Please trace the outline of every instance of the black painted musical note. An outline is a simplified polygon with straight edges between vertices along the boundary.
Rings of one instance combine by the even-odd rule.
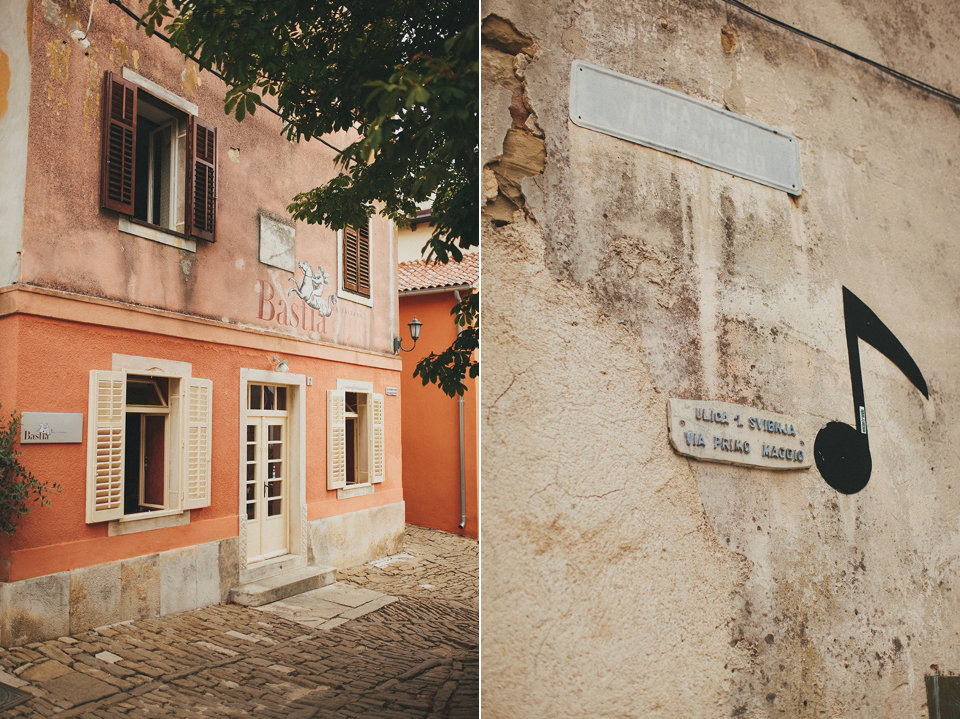
[[[864,303],[845,287],[843,287],[843,306],[849,364],[852,384],[854,407],[857,424],[856,428],[841,422],[830,422],[820,430],[815,440],[814,454],[817,467],[826,482],[840,493],[853,494],[863,489],[870,479],[872,464],[869,446],[858,339],[862,339],[887,357],[913,384],[929,400],[927,385],[917,365],[897,338]]]

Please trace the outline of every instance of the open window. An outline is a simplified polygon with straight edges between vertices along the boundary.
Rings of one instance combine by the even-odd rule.
[[[125,215],[133,222],[182,236],[214,241],[216,236],[217,148],[217,129],[182,108],[190,105],[158,87],[151,93],[140,85],[154,85],[143,79],[138,83],[108,71],[105,76],[103,110],[103,137],[101,179],[101,207]]]
[[[144,517],[204,507],[210,505],[210,445],[212,382],[187,376],[139,374],[133,372],[92,370],[91,375],[89,424],[88,428],[87,523]]]
[[[384,438],[383,395],[366,392],[342,390],[328,390],[328,468],[327,489],[337,489],[379,483],[384,480]]]

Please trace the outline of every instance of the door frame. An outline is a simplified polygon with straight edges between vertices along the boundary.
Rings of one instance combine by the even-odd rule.
[[[245,486],[246,470],[245,462],[248,384],[255,383],[282,385],[288,388],[288,460],[289,475],[288,482],[288,541],[289,553],[282,558],[299,558],[306,560],[308,552],[308,532],[305,473],[306,461],[306,427],[305,416],[307,379],[305,375],[250,369],[240,369],[240,402],[238,444],[238,469],[237,480],[239,556],[240,581],[244,581],[243,574],[250,569],[277,560],[274,558],[248,565],[247,556],[247,530]]]

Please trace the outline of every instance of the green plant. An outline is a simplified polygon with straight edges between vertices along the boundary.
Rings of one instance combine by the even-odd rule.
[[[0,530],[11,536],[14,532],[20,519],[31,511],[28,502],[35,501],[43,505],[50,505],[49,495],[50,489],[59,492],[61,488],[56,482],[49,488],[46,483],[39,480],[22,465],[19,458],[23,454],[15,448],[19,438],[21,420],[18,412],[14,410],[7,423],[0,419]]]

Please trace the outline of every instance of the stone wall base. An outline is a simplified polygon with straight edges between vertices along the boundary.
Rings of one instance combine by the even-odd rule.
[[[227,601],[230,590],[238,584],[240,561],[238,538],[229,539],[8,583],[0,584],[0,645],[10,647],[79,633],[93,628],[130,620],[148,619]],[[404,503],[388,505],[309,522],[309,564],[344,568],[403,551]]]

